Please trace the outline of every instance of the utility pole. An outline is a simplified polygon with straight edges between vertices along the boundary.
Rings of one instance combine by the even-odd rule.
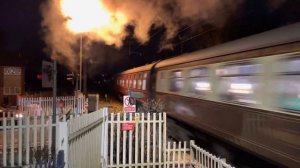
[[[52,106],[53,110],[52,117],[53,124],[56,124],[56,105],[57,89],[57,63],[55,59],[53,67],[53,108]],[[54,167],[56,167],[56,127],[53,127],[52,136],[52,153],[54,161]]]
[[[86,95],[87,93],[87,63],[86,59],[83,59],[83,94]]]
[[[83,58],[82,53],[82,34],[80,37],[80,73],[79,86],[79,90],[82,91],[82,56]]]

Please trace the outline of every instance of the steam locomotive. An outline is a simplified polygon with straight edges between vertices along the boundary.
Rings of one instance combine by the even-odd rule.
[[[120,94],[127,94],[128,89],[145,94],[143,100],[149,99],[159,99],[165,103],[165,107],[168,117],[186,124],[208,135],[266,159],[287,167],[299,167],[300,163],[300,30],[300,23],[297,23],[269,31],[209,48],[175,57],[125,71],[119,74],[116,83]],[[198,131],[185,130],[184,135],[180,134],[179,138],[189,138],[202,137]]]

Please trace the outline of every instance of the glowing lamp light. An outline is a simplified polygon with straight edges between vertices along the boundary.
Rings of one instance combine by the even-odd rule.
[[[253,93],[252,86],[252,84],[244,83],[234,83],[230,85],[230,89],[229,92],[236,93],[245,94],[249,94]]]
[[[210,84],[207,82],[197,82],[196,84],[196,88],[194,89],[199,90],[206,91],[210,90]]]

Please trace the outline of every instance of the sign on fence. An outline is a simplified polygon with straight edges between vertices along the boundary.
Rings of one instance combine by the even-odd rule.
[[[134,98],[129,96],[130,95],[127,95],[123,96],[123,112],[136,112],[136,102]]]
[[[122,131],[133,131],[135,126],[135,123],[122,123]]]

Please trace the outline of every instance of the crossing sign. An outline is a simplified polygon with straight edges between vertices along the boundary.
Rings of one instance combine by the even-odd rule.
[[[129,96],[130,95],[127,95],[123,96],[123,112],[136,112],[136,102],[134,98]]]

